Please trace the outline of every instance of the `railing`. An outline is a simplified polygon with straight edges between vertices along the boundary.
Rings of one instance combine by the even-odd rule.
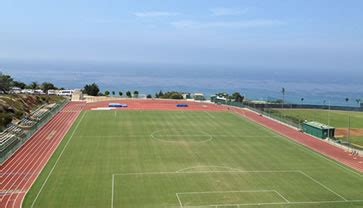
[[[67,102],[68,104],[68,100],[63,100],[55,105],[54,107],[45,113],[44,114],[35,124],[28,128],[24,130],[24,134],[16,136],[18,141],[14,142],[16,141],[11,142],[11,144],[7,145],[3,144],[5,148],[1,147],[0,150],[1,150],[0,155],[1,156],[0,161],[1,164],[15,152],[26,142],[27,142],[30,137],[47,122],[64,107]]]

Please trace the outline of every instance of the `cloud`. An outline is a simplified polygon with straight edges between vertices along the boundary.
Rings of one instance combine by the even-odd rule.
[[[248,8],[244,9],[231,8],[227,8],[221,7],[219,8],[214,8],[210,9],[211,12],[213,16],[237,16],[243,14],[245,14],[248,10]]]
[[[204,29],[215,28],[236,29],[258,28],[271,27],[284,25],[287,23],[286,22],[278,20],[265,20],[261,19],[263,20],[254,20],[238,21],[226,22],[228,21],[209,22],[187,21],[180,21],[172,22],[171,25],[179,29]]]
[[[149,11],[145,12],[136,12],[132,14],[138,17],[159,17],[176,16],[180,14],[175,12],[158,11]]]

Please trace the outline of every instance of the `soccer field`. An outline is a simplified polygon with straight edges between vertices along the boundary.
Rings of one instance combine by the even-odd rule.
[[[350,122],[350,128],[357,129],[362,129],[361,132],[363,132],[363,112],[341,111],[335,110],[327,111],[329,110],[313,109],[273,109],[286,116],[294,117],[301,120],[317,121],[325,124],[329,124],[337,128],[348,128]],[[354,132],[352,132],[349,141],[347,138],[343,138],[343,140],[347,140],[352,143],[358,144],[363,147],[363,134],[358,135],[354,135]]]
[[[127,110],[125,111],[83,111],[58,148],[26,196],[22,207],[86,207],[137,208],[236,207],[353,207],[363,207],[363,179],[362,174],[335,162],[238,115],[228,112],[196,111],[150,111]]]

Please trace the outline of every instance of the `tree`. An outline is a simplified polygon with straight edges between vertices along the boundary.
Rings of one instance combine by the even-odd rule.
[[[134,97],[136,97],[137,98],[139,94],[139,92],[138,91],[134,91],[133,95],[134,93]]]
[[[115,91],[112,91],[112,95],[115,96]]]
[[[244,95],[243,97],[239,92],[236,92],[232,94],[231,98],[236,102],[241,102],[242,103],[244,99]]]
[[[158,96],[158,98],[160,98],[164,96],[164,92],[163,94],[162,90],[160,90]]]
[[[11,84],[13,80],[10,75],[8,75],[2,74],[0,71],[0,89],[3,93],[7,93],[8,90],[9,92],[11,85]]]
[[[26,84],[22,82],[17,81],[13,81],[11,85],[14,87],[18,87],[22,89],[24,89],[26,86]]]
[[[119,96],[122,96],[124,94],[120,91],[118,92]]]
[[[107,89],[104,94],[105,96],[109,96],[110,94],[110,93]]]
[[[32,83],[28,86],[29,88],[34,90],[39,88],[39,86],[37,82],[30,82]]]
[[[170,91],[172,92],[168,92],[161,94],[163,95],[158,97],[160,98],[165,99],[183,99],[183,97],[182,93],[174,91]]]
[[[127,91],[126,94],[127,97],[131,98],[132,96],[130,91]]]
[[[147,96],[148,99],[151,99],[152,97],[151,93],[150,95],[149,93]]]
[[[46,93],[47,91],[52,89],[56,89],[56,88],[53,83],[48,82],[44,82],[43,84],[42,82],[41,89],[44,90],[42,91]]]
[[[300,100],[301,100],[301,106],[303,104],[304,100],[303,96]]]
[[[285,94],[286,92],[284,86],[281,91],[282,95],[283,95],[282,102],[282,108],[284,108],[285,98]]]
[[[345,101],[348,102],[349,102],[349,98],[345,98]]]
[[[89,84],[85,85],[82,91],[85,94],[93,96],[97,96],[98,95],[100,91],[98,85],[95,83],[91,83],[93,84]]]
[[[358,105],[359,106],[361,102],[361,99],[356,99],[356,101]]]

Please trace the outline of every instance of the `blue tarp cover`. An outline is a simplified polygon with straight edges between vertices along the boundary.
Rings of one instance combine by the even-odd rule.
[[[128,107],[128,104],[114,103],[109,103],[109,107]]]
[[[188,104],[176,104],[176,107],[188,107]]]

